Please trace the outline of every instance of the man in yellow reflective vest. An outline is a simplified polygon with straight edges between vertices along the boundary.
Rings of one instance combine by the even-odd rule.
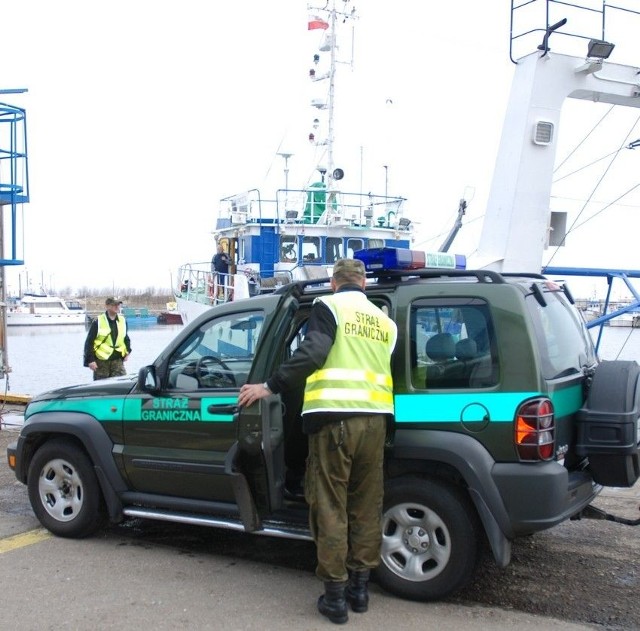
[[[113,298],[107,298],[105,302],[106,311],[98,316],[91,324],[84,344],[84,365],[93,371],[93,379],[97,380],[126,374],[123,362],[127,360],[131,351],[130,339],[128,335],[126,321],[123,315],[118,312],[122,302]]]
[[[366,279],[364,266],[360,260],[342,259],[335,263],[331,282],[333,294],[315,299],[305,337],[296,352],[263,384],[246,384],[241,388],[238,403],[243,407],[271,394],[304,387],[303,430],[309,437],[309,451],[305,480],[305,495],[310,511],[310,528],[317,547],[317,576],[324,581],[325,592],[318,600],[318,610],[333,623],[340,624],[348,622],[348,604],[354,612],[362,613],[368,610],[368,583],[370,570],[379,565],[381,540],[381,521],[383,494],[383,455],[387,417],[393,414],[393,390],[390,361],[397,337],[397,326],[384,312],[368,300],[364,292]]]

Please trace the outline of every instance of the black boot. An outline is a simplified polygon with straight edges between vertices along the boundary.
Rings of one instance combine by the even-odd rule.
[[[318,611],[323,615],[329,618],[332,623],[339,624],[345,624],[348,620],[348,609],[345,595],[345,591],[347,586],[347,582],[324,582],[325,594],[320,596],[317,603]]]
[[[369,596],[368,593],[368,583],[370,575],[370,570],[366,569],[364,570],[356,570],[350,573],[350,578],[346,593],[346,598],[353,611],[357,613],[365,613],[368,609]]]

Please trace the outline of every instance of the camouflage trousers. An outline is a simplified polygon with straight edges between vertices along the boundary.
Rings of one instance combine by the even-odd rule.
[[[124,376],[126,373],[122,357],[116,359],[104,360],[96,359],[97,368],[93,374],[93,380],[97,380],[117,376]]]
[[[383,460],[386,425],[384,415],[364,415],[324,426],[319,432],[309,435],[309,451],[305,481],[305,496],[310,509],[309,524],[317,549],[317,562],[316,575],[323,581],[338,582],[348,580],[348,570],[375,568],[379,564],[381,541],[381,519],[383,496]]]

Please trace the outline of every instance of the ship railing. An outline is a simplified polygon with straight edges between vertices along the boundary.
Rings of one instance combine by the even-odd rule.
[[[200,263],[191,263],[181,266],[178,271],[178,285],[176,289],[176,295],[190,301],[208,305],[214,305],[212,289],[211,262],[202,262]]]
[[[605,0],[596,0],[573,2],[566,0],[511,0],[509,54],[511,61],[515,64],[526,55],[536,52],[543,56],[548,54],[553,43],[553,53],[584,57],[588,50],[588,42],[592,40],[615,43],[618,47],[616,51],[618,63],[621,59],[620,54],[621,48],[630,63],[635,63],[635,47],[631,46],[623,47],[621,42],[616,42],[615,36],[622,25],[640,25],[640,12],[634,4],[635,0],[620,0],[615,3]]]
[[[259,190],[255,189],[221,199],[217,227],[221,229],[236,225],[251,224],[334,224],[401,229],[408,224],[406,219],[402,223],[405,198],[394,196],[355,193],[336,190],[329,191],[320,187],[311,187],[303,189],[278,189],[275,199],[262,198]]]
[[[211,267],[209,262],[184,264],[178,271],[178,285],[175,290],[176,297],[210,306],[265,293],[270,293],[282,285],[292,282],[293,276],[290,271],[279,271],[272,273],[270,277],[262,277],[259,271],[249,268],[239,267],[236,273],[211,273]]]

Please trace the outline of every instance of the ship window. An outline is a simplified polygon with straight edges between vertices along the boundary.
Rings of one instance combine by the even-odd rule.
[[[364,239],[351,238],[353,239],[348,239],[347,248],[347,258],[353,258],[354,252],[365,248]]]
[[[344,257],[343,250],[343,242],[341,238],[327,237],[326,242],[326,262],[330,264],[334,263],[339,259]]]
[[[283,235],[280,240],[280,262],[294,263],[298,261],[298,257],[296,237],[294,236]]]
[[[244,262],[246,259],[245,251],[246,249],[246,242],[244,238],[239,239],[232,239],[233,246],[233,250],[229,249],[225,250],[228,252],[235,251],[235,255],[233,263],[240,262]],[[229,247],[231,249],[231,242]]]
[[[302,256],[304,262],[319,262],[321,258],[320,245],[320,237],[314,237],[304,236],[302,242]]]
[[[383,248],[384,246],[384,241],[381,239],[369,239],[368,246],[366,247],[371,248]]]

